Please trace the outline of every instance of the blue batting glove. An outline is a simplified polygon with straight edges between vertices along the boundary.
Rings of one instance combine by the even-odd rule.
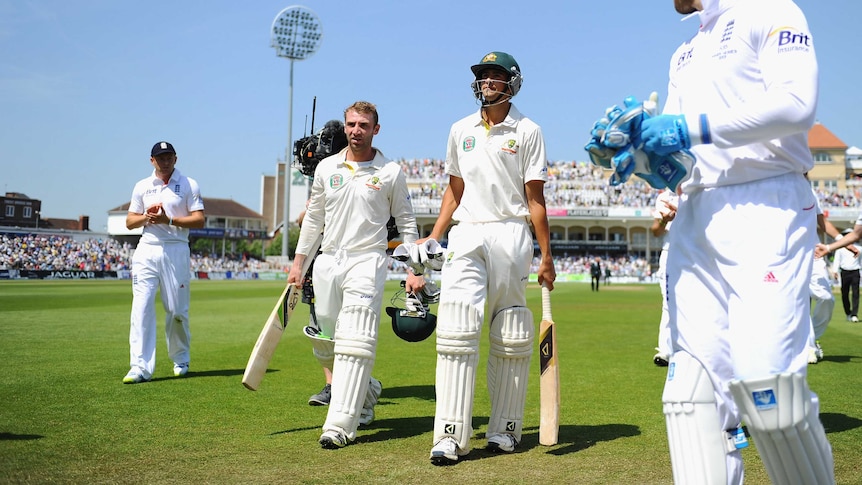
[[[601,141],[605,133],[607,126],[610,121],[606,115],[595,122],[591,132],[591,137],[584,148],[588,153],[592,163],[605,169],[609,169],[613,168],[611,159],[616,154],[616,150],[605,146]],[[606,114],[613,112],[616,107],[611,107],[606,110]]]
[[[683,115],[658,115],[643,120],[638,139],[634,140],[636,146],[642,146],[642,149],[648,153],[653,153],[659,156],[664,156],[692,147],[687,123]]]
[[[648,173],[634,173],[639,177],[648,182],[653,188],[660,189],[667,188],[676,192],[681,183],[688,179],[696,160],[693,154],[689,150],[685,149],[666,156],[649,155],[649,169]]]

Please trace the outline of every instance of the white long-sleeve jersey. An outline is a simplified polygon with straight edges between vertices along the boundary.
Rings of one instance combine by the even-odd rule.
[[[814,122],[818,93],[818,69],[812,37],[805,16],[791,0],[703,0],[700,29],[692,39],[678,48],[671,60],[667,102],[662,113],[685,115],[697,160],[690,179],[684,184],[684,190],[735,184],[777,176],[789,172],[803,173],[814,167],[806,134]]]
[[[325,252],[340,250],[354,251],[387,250],[387,221],[393,216],[404,242],[414,242],[419,236],[407,185],[406,177],[398,164],[390,161],[377,149],[373,160],[369,162],[346,162],[347,147],[340,152],[321,161],[315,171],[311,192],[295,253],[307,255],[317,235],[324,231],[321,250]]]

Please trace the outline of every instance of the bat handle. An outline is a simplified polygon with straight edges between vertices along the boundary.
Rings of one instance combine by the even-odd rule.
[[[553,321],[551,307],[550,295],[550,291],[544,282],[542,285],[542,319],[548,321]]]

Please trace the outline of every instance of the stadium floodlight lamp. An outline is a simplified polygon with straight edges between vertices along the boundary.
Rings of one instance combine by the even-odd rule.
[[[276,49],[277,56],[290,59],[289,106],[288,137],[285,153],[284,196],[282,234],[282,256],[288,256],[288,238],[287,231],[290,220],[290,187],[292,183],[292,164],[290,158],[292,151],[293,85],[294,61],[307,59],[313,55],[319,48],[323,35],[322,26],[318,17],[311,9],[300,5],[295,5],[283,9],[274,19],[271,29],[271,46]]]

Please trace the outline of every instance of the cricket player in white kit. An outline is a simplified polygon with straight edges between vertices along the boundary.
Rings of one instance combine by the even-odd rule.
[[[469,452],[472,433],[472,410],[481,331],[486,303],[490,316],[490,347],[487,370],[487,384],[491,402],[491,413],[486,434],[489,451],[512,453],[521,440],[528,374],[534,336],[534,321],[526,303],[526,288],[534,252],[531,224],[541,252],[538,281],[552,289],[555,278],[543,188],[548,176],[543,135],[538,125],[520,113],[510,101],[520,88],[522,81],[521,69],[510,54],[492,51],[471,69],[475,77],[472,85],[474,94],[481,104],[480,110],[453,124],[449,136],[446,165],[449,181],[438,218],[429,237],[440,241],[453,219],[459,222],[449,231],[446,261],[443,266],[437,324],[436,410],[431,461],[437,465],[453,464]]]
[[[806,136],[815,119],[818,88],[818,70],[813,39],[803,12],[790,0],[674,0],[676,10],[683,15],[697,14],[701,25],[696,35],[680,46],[671,58],[667,102],[661,115],[650,114],[630,124],[630,144],[652,160],[691,150],[695,163],[673,167],[689,171],[681,186],[684,194],[670,236],[667,277],[671,333],[674,346],[662,398],[675,483],[740,484],[744,477],[741,449],[748,444],[740,426],[744,421],[773,484],[834,484],[832,451],[819,417],[819,400],[807,384],[807,346],[811,332],[809,288],[816,234],[816,200],[804,175],[814,165]],[[662,178],[660,169],[648,174]]]
[[[130,332],[130,370],[122,382],[129,384],[149,381],[154,373],[156,352],[156,318],[155,301],[157,290],[161,289],[161,298],[165,311],[165,330],[168,354],[174,364],[173,371],[175,376],[184,376],[188,371],[190,359],[190,337],[189,316],[191,271],[188,229],[204,227],[204,205],[197,182],[181,174],[175,167],[177,157],[173,146],[167,142],[157,142],[151,150],[151,163],[154,168],[153,174],[134,185],[126,222],[127,229],[143,227],[143,232],[132,258],[132,281],[133,297]]]
[[[812,331],[809,340],[809,364],[815,364],[822,360],[824,356],[819,340],[825,332],[832,317],[835,304],[835,300],[832,290],[832,282],[826,258],[815,254],[813,266],[809,284],[809,290],[812,301],[811,317]],[[817,228],[828,236],[838,240],[842,235],[835,226],[825,218],[822,208],[815,194],[817,217]]]
[[[656,237],[664,237],[663,243],[659,259],[659,266],[656,276],[659,281],[662,300],[662,309],[659,328],[657,353],[653,357],[654,364],[662,367],[668,365],[672,349],[671,333],[669,324],[670,320],[667,297],[666,272],[667,262],[670,246],[669,238],[667,236],[673,223],[679,203],[679,197],[677,193],[671,190],[663,190],[656,198],[651,229],[652,234]]]
[[[321,251],[314,261],[315,309],[321,334],[335,338],[329,342],[322,338],[315,340],[314,353],[324,367],[332,369],[331,400],[319,442],[323,448],[338,449],[355,440],[361,414],[371,413],[382,391],[380,382],[370,377],[376,356],[377,337],[387,272],[387,223],[392,216],[406,244],[415,242],[418,234],[405,175],[398,164],[387,159],[371,142],[380,129],[376,106],[359,100],[345,110],[345,131],[349,143],[347,148],[321,161],[314,174],[311,192],[297,245],[295,258],[288,277],[288,283],[302,284],[300,269],[316,238],[323,232]],[[408,291],[425,285],[422,276],[408,275]]]
[[[801,11],[791,0],[674,0],[678,13],[698,13],[701,25],[696,35],[677,49],[671,60],[667,102],[661,115],[644,120],[640,137],[645,152],[660,155],[689,148],[697,160],[683,188],[685,198],[676,217],[668,263],[668,290],[674,348],[663,396],[674,477],[676,483],[742,483],[743,477],[741,422],[745,422],[773,484],[834,483],[832,451],[819,418],[819,400],[807,385],[807,344],[811,328],[808,286],[816,237],[816,200],[804,175],[814,165],[806,137],[816,115],[818,71],[812,34]]]

